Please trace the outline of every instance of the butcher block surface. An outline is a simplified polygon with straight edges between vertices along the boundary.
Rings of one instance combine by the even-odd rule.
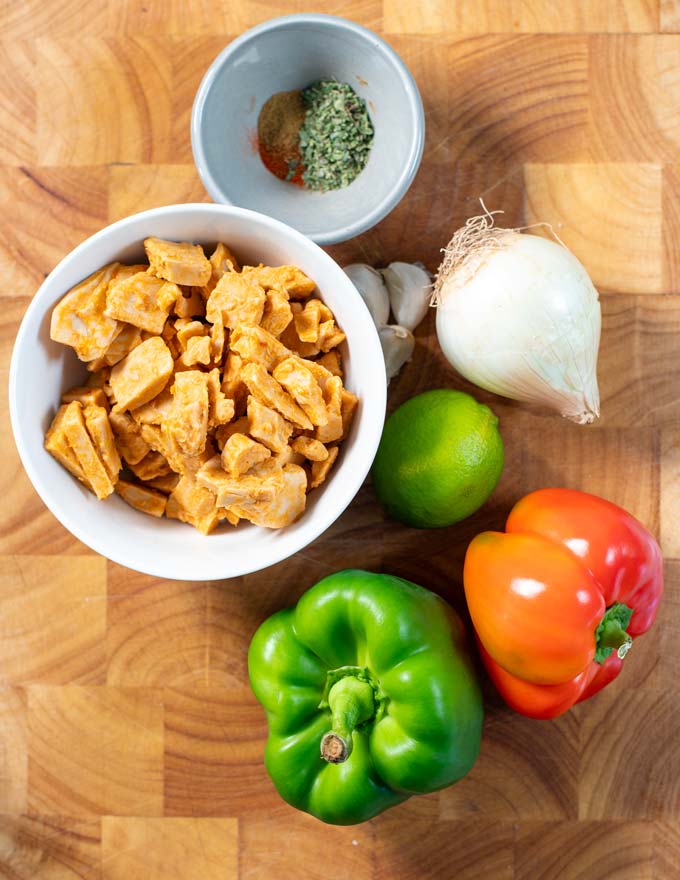
[[[669,0],[357,0],[319,3],[203,0],[0,0],[0,661],[0,877],[15,880],[431,880],[677,880],[680,861],[680,2]],[[412,70],[423,95],[428,135],[421,170],[405,200],[379,227],[330,251],[341,263],[420,259],[435,270],[441,246],[480,205],[505,210],[505,226],[548,221],[584,263],[602,294],[603,330],[599,366],[603,418],[587,429],[473,389],[455,374],[438,351],[432,313],[417,332],[416,355],[389,388],[389,407],[436,386],[470,390],[499,414],[507,461],[501,484],[481,512],[453,528],[420,532],[386,520],[368,483],[332,529],[292,559],[254,575],[215,583],[161,581],[107,562],[72,537],[43,506],[20,465],[8,425],[7,382],[10,353],[21,317],[44,276],[79,242],[113,220],[153,206],[208,199],[192,163],[189,128],[192,99],[204,71],[219,51],[244,29],[278,14],[316,10],[347,16],[383,34]],[[636,643],[616,684],[554,722],[532,722],[508,711],[485,683],[487,711],[481,755],[469,778],[438,794],[414,799],[362,826],[333,829],[281,802],[262,766],[266,721],[248,686],[245,653],[258,623],[333,570],[351,566],[394,573],[426,585],[462,609],[461,565],[466,545],[479,530],[501,527],[512,504],[526,491],[559,484],[600,494],[627,508],[659,536],[667,560],[665,597],[656,626]]]

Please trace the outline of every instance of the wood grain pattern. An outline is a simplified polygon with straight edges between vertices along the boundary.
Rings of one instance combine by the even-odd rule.
[[[163,704],[160,694],[151,689],[134,689],[69,686],[58,688],[36,684],[28,689],[28,780],[28,813],[78,816],[122,815],[161,816],[163,807]]]
[[[139,162],[170,161],[172,157],[172,111],[171,88],[172,56],[165,41],[143,37],[105,39],[89,38],[75,42],[71,39],[54,40],[46,38],[38,41],[37,159],[43,165],[90,165],[117,162]],[[112,108],[120,108],[119,112],[112,112]]]
[[[189,880],[193,877],[199,877],[203,880],[217,880],[236,875],[238,852],[237,819],[189,818],[168,818],[160,819],[107,817],[102,824],[102,859],[103,875],[109,880]]]
[[[0,416],[0,523],[0,878],[11,880],[446,880],[677,880],[680,855],[680,410],[680,3],[676,0],[349,0],[170,0],[158,4],[145,0],[0,0]],[[427,116],[426,150],[416,181],[397,209],[376,228],[328,250],[340,263],[422,259],[432,270],[452,232],[485,203],[509,226],[548,220],[582,260],[602,291],[603,331],[599,362],[603,418],[588,430],[475,389],[450,370],[436,344],[433,312],[418,329],[415,356],[390,386],[389,409],[428,387],[453,387],[472,392],[499,415],[507,463],[497,491],[479,513],[454,528],[424,533],[386,520],[368,481],[339,521],[302,553],[265,571],[221,583],[162,582],[106,562],[67,533],[45,509],[20,466],[8,426],[7,380],[11,349],[22,315],[45,274],[72,248],[105,224],[147,207],[208,199],[193,165],[188,129],[193,95],[208,64],[239,32],[274,15],[313,10],[346,16],[386,34],[419,81]],[[509,712],[483,678],[487,709],[481,755],[470,775],[457,786],[407,803],[363,826],[331,829],[287,807],[277,795],[261,761],[267,727],[247,681],[246,650],[257,624],[330,572],[349,565],[390,572],[428,585],[465,614],[461,566],[467,542],[480,530],[500,527],[517,497],[541,485],[587,488],[625,506],[659,535],[667,561],[665,599],[654,632],[637,642],[617,684],[555,722],[532,722]]]
[[[574,0],[568,3],[555,3],[550,0],[507,0],[503,3],[496,0],[467,0],[454,4],[441,0],[430,0],[412,5],[393,0],[385,0],[385,17],[384,26],[386,31],[435,33],[446,32],[475,33],[496,33],[517,32],[524,33],[616,32],[634,33],[655,32],[658,24],[658,0]]]
[[[653,827],[650,823],[577,822],[560,824],[540,823],[524,828],[518,835],[515,851],[515,877],[519,880],[580,880],[592,877],[601,880],[654,880]],[[607,839],[609,845],[602,847],[603,837]],[[569,854],[569,858],[564,857],[565,849]]]
[[[96,555],[84,557],[48,557],[15,555],[6,558],[0,577],[0,592],[3,598],[3,613],[0,625],[0,662],[5,683],[38,683],[55,685],[73,683],[99,684],[104,682],[105,670],[106,603],[106,561]]]
[[[677,115],[677,108],[680,97],[680,73],[676,62],[680,44],[680,35],[665,34],[661,35],[620,35],[613,37],[594,35],[589,38],[589,60],[590,111],[589,142],[595,161],[677,162],[680,143],[680,126]]]
[[[109,194],[108,213],[111,220],[121,219],[131,214],[154,207],[182,202],[198,202],[210,200],[193,165],[113,165],[109,172]]]
[[[585,263],[595,285],[603,292],[613,290],[622,293],[657,293],[663,290],[663,252],[661,211],[662,191],[662,174],[660,165],[623,163],[577,164],[531,164],[525,165],[525,218],[527,223],[550,222],[563,242]]]
[[[674,33],[680,32],[680,4],[675,0],[660,0],[660,31]]]
[[[101,831],[99,822],[63,817],[19,816],[0,816],[0,863],[5,877],[15,880],[32,880],[38,876],[42,880],[101,880]]]

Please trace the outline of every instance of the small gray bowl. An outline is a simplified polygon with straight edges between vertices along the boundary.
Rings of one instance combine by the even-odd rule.
[[[375,225],[399,203],[413,181],[422,157],[425,127],[422,100],[412,75],[394,50],[374,33],[353,22],[337,17],[319,14],[297,14],[273,19],[242,34],[221,52],[205,74],[194,101],[191,125],[192,150],[199,173],[210,196],[217,202],[253,209],[274,217],[294,227],[319,244],[327,245],[352,238]],[[367,165],[353,183],[343,189],[322,193],[309,191],[276,178],[262,164],[256,146],[257,119],[262,105],[273,93],[302,88],[325,77],[348,83],[365,100],[376,132]]]

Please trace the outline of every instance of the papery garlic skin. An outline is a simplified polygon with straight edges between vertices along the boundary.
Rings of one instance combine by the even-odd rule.
[[[469,381],[489,391],[520,401],[542,404],[581,424],[589,423],[599,416],[599,393],[596,375],[597,356],[601,329],[601,314],[598,294],[583,266],[570,251],[554,242],[537,236],[506,230],[495,230],[493,245],[487,249],[478,245],[470,257],[439,280],[436,326],[440,344],[447,359]]]
[[[412,331],[421,323],[428,311],[432,294],[431,278],[425,269],[418,265],[401,262],[392,262],[386,269],[380,270],[388,290],[390,304],[396,324]]]
[[[410,330],[396,325],[384,325],[378,329],[379,335],[384,357],[388,384],[393,377],[397,375],[402,367],[412,356],[416,340]]]
[[[357,289],[366,304],[377,327],[386,324],[389,319],[390,305],[388,292],[380,273],[366,264],[356,263],[344,267],[344,271]]]

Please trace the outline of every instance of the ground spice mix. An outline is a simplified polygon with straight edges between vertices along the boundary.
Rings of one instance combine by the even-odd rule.
[[[302,171],[299,140],[299,133],[305,118],[306,108],[300,91],[287,91],[272,95],[264,104],[258,118],[258,143],[260,155],[263,163],[271,173],[283,180],[302,185]]]
[[[313,190],[326,191],[341,188],[350,184],[365,167],[373,141],[374,131],[365,103],[348,84],[330,80],[321,80],[300,91],[287,91],[272,95],[263,106],[258,119],[258,148],[262,162],[269,171],[279,178]]]

